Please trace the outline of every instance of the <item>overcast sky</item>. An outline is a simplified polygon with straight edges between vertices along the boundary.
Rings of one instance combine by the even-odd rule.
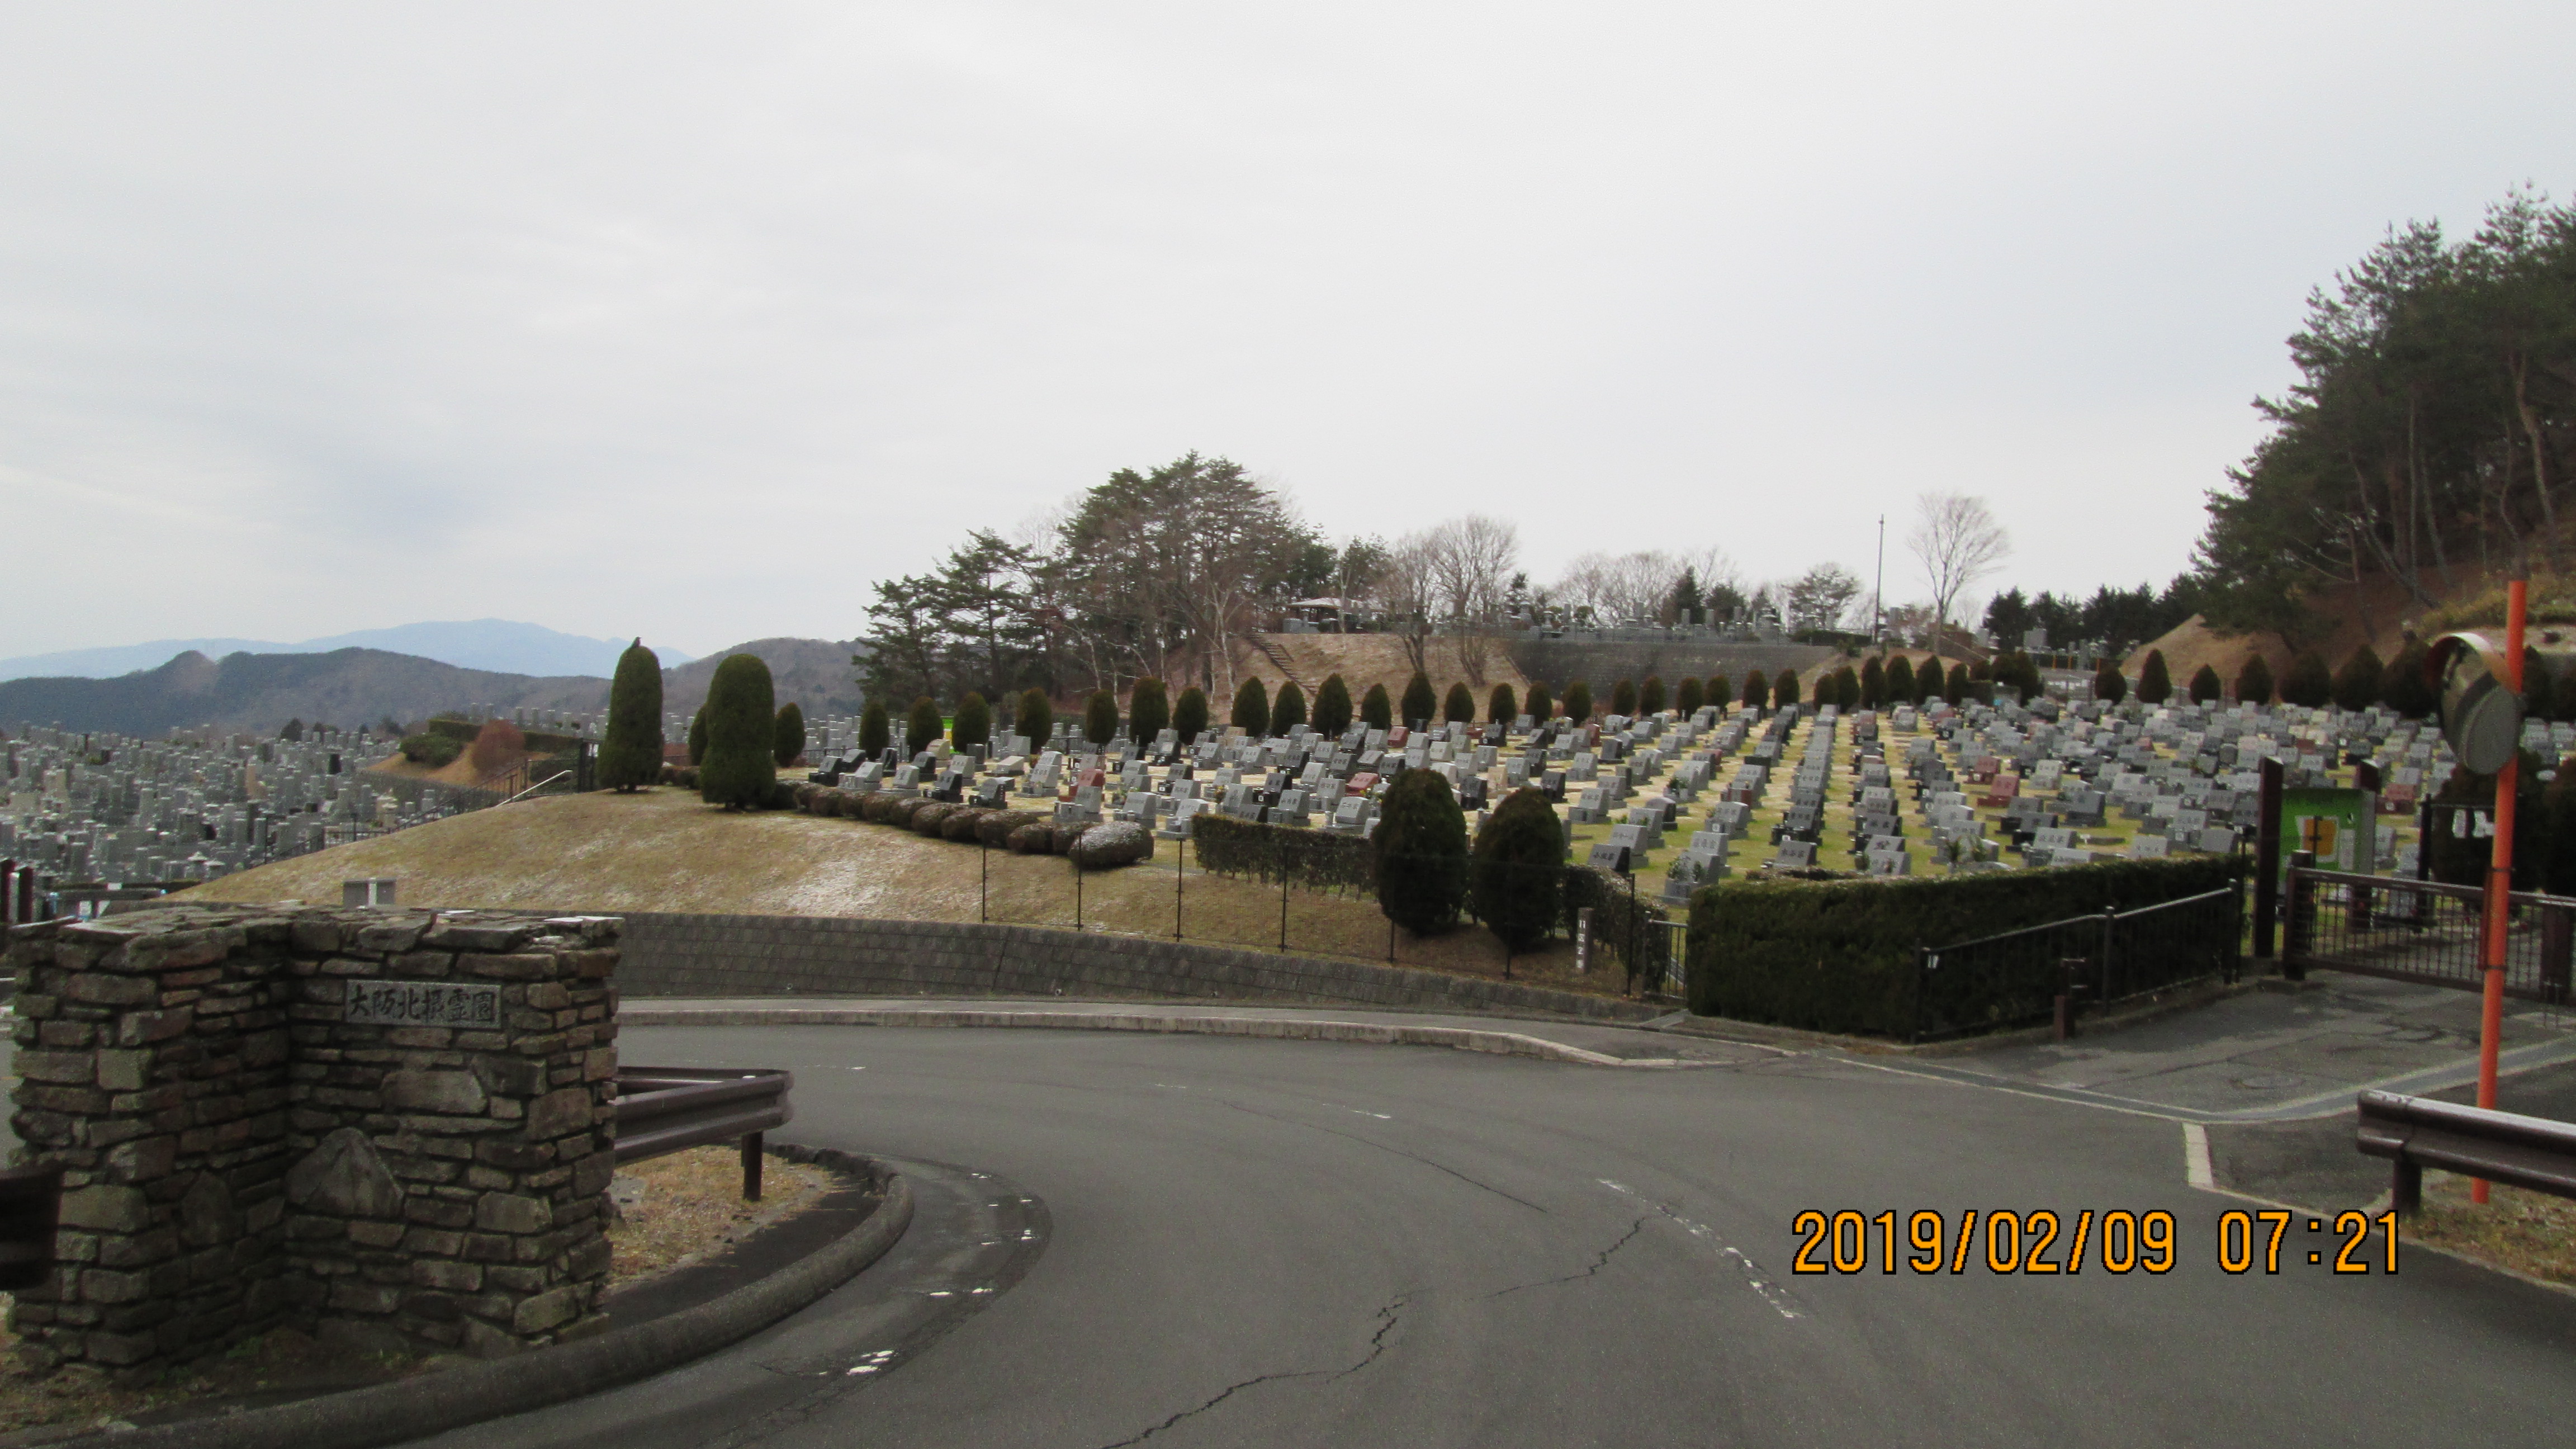
[[[83,2],[0,11],[0,656],[195,634],[291,639],[422,619],[500,616],[705,652],[755,636],[857,634],[873,579],[925,568],[972,524],[1014,525],[1119,467],[1223,453],[1282,486],[1328,535],[1397,534],[1470,510],[1514,518],[1538,578],[1585,549],[1720,547],[1756,579],[1835,559],[1867,577],[1882,510],[1891,601],[1923,593],[1902,539],[1921,492],[1983,494],[2014,536],[2007,581],[2062,590],[2166,578],[2186,565],[2208,490],[2259,436],[2248,399],[2281,388],[2304,294],[2406,217],[2466,227],[2511,184],[2576,190],[2576,5],[1240,6],[114,6]]]

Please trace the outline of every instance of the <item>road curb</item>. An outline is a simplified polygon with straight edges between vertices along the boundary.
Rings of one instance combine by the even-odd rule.
[[[910,1225],[914,1200],[904,1178],[880,1164],[851,1154],[819,1150],[799,1158],[866,1177],[884,1189],[879,1205],[859,1227],[789,1266],[704,1304],[579,1341],[385,1384],[260,1409],[53,1441],[67,1445],[111,1444],[124,1449],[375,1449],[555,1404],[669,1370],[759,1332],[839,1287],[889,1250]]]
[[[1593,1066],[1668,1069],[1712,1064],[1673,1058],[1629,1059],[1520,1033],[1437,1026],[1416,1026],[1321,1019],[1074,1012],[1039,1009],[752,1007],[675,1008],[626,1005],[620,1010],[620,1026],[844,1025],[902,1027],[1019,1028],[1197,1034],[1386,1045],[1433,1046]]]

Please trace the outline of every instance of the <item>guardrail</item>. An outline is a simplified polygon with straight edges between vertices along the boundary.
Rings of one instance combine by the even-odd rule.
[[[621,1165],[703,1145],[739,1139],[745,1200],[757,1201],[761,1198],[763,1133],[792,1119],[792,1074],[784,1070],[750,1069],[629,1067],[618,1069],[616,1162]]]
[[[2359,1093],[2358,1151],[2393,1160],[2392,1208],[2402,1215],[2420,1210],[2422,1171],[2429,1166],[2563,1197],[2576,1198],[2576,1124],[2378,1091]]]

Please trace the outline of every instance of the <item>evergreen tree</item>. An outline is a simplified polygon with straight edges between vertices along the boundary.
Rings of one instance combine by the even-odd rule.
[[[1593,712],[1593,698],[1587,682],[1578,680],[1567,686],[1563,698],[1563,710],[1567,719],[1577,727],[1590,722]]]
[[[945,734],[945,721],[931,696],[923,695],[916,698],[909,712],[905,749],[908,757],[917,757]]]
[[[1706,705],[1706,700],[1701,679],[1697,677],[1685,677],[1676,684],[1674,692],[1673,708],[1685,721]]]
[[[879,759],[890,744],[891,733],[888,713],[881,699],[870,696],[863,710],[859,730],[859,751],[865,758],[872,760]]]
[[[1434,717],[1439,704],[1433,688],[1423,671],[1416,670],[1405,687],[1402,699],[1403,714],[1402,722],[1408,726],[1429,723]]]
[[[776,715],[772,677],[763,659],[749,653],[727,656],[714,671],[702,717],[706,722],[707,746],[699,777],[702,801],[732,810],[765,807],[776,785]]]
[[[2205,663],[2196,670],[2189,682],[2189,697],[2195,703],[2213,703],[2222,700],[2224,692],[2221,680],[2215,668]]]
[[[1945,684],[1945,696],[1952,704],[1963,704],[1970,702],[1972,681],[1967,665],[1963,662],[1951,664]]]
[[[1533,681],[1525,703],[1525,709],[1537,724],[1544,725],[1554,717],[1555,703],[1548,689],[1543,682]]]
[[[1093,746],[1106,746],[1116,736],[1119,720],[1118,704],[1114,693],[1105,688],[1094,690],[1086,702],[1084,721],[1084,738]]]
[[[608,721],[598,753],[598,785],[626,794],[659,780],[663,753],[662,718],[662,677],[656,654],[640,644],[640,636],[621,654],[612,682]]]
[[[2333,680],[2333,696],[2336,704],[2345,710],[2360,711],[2378,703],[2384,691],[2383,663],[2366,642],[2349,657]]]
[[[960,700],[951,725],[951,740],[960,749],[978,746],[989,747],[991,740],[991,709],[981,692],[970,691]]]
[[[1796,703],[1799,698],[1800,682],[1794,669],[1783,669],[1774,679],[1772,685],[1773,705],[1783,707]]]
[[[1352,701],[1342,675],[1329,674],[1319,687],[1313,711],[1313,724],[1316,731],[1328,738],[1337,738],[1348,729],[1352,718]]]
[[[1454,925],[1468,890],[1468,843],[1464,817],[1446,779],[1435,770],[1404,770],[1385,793],[1374,838],[1378,900],[1387,918],[1419,936]]]
[[[1393,704],[1382,683],[1373,683],[1363,697],[1360,710],[1361,720],[1372,729],[1383,730],[1391,729],[1393,724]]]
[[[702,766],[707,748],[707,726],[703,705],[701,710],[693,717],[686,741],[688,762],[693,767]]]
[[[1860,699],[1860,684],[1857,672],[1848,665],[1836,669],[1833,677],[1836,691],[1836,702],[1842,711],[1848,712],[1857,707]]]
[[[1887,678],[1884,657],[1873,657],[1863,663],[1858,677],[1859,691],[1858,703],[1860,708],[1876,710],[1885,702],[1887,695]]]
[[[2409,637],[2383,674],[2383,697],[2386,704],[2406,719],[2421,719],[2434,711],[2435,700],[2430,687],[2423,678],[2423,667],[2427,648],[2421,640]]]
[[[2099,661],[2092,682],[2093,693],[2097,700],[2116,705],[2124,700],[2128,691],[2128,684],[2115,659],[2106,653]]]
[[[1632,719],[1638,715],[1639,692],[1635,682],[1622,678],[1614,684],[1609,709],[1610,714]]]
[[[1267,736],[1269,728],[1269,703],[1265,687],[1257,677],[1246,676],[1239,687],[1232,706],[1229,724],[1256,740]]]
[[[2282,682],[2281,695],[2285,702],[2309,708],[2321,707],[2332,699],[2333,683],[2331,672],[2322,655],[2313,650],[2303,650],[2294,656]]]
[[[1884,693],[1886,701],[1891,704],[1917,702],[1915,675],[1909,656],[1897,654],[1888,662],[1885,672],[1886,683]]]
[[[2271,703],[2274,693],[2274,683],[2270,667],[2261,654],[2253,654],[2239,672],[2235,683],[2236,695],[2239,702],[2260,705]]]
[[[1275,733],[1284,734],[1293,727],[1308,724],[1308,709],[1302,690],[1292,678],[1284,681],[1272,702],[1270,726]]]
[[[1730,713],[1736,702],[1729,677],[1722,673],[1710,675],[1704,685],[1703,706],[1716,706],[1722,714]]]
[[[776,710],[773,722],[773,745],[776,767],[783,768],[790,766],[804,753],[806,733],[800,705],[793,700]]]
[[[2171,685],[2168,667],[2160,649],[2152,649],[2143,663],[2136,693],[2140,702],[2151,707],[2165,705],[2171,694]]]
[[[1498,682],[1489,694],[1487,717],[1489,723],[1508,726],[1516,719],[1520,708],[1510,685]]]
[[[1638,709],[1641,717],[1651,717],[1662,713],[1666,704],[1666,690],[1660,676],[1651,676],[1639,686]]]
[[[1012,733],[1027,739],[1032,750],[1043,750],[1052,736],[1054,727],[1054,713],[1052,701],[1044,689],[1033,687],[1022,692],[1017,705]]]
[[[1132,731],[1139,747],[1150,747],[1160,733],[1171,726],[1171,710],[1165,684],[1158,678],[1148,676],[1137,680],[1131,692],[1129,716]]]
[[[1543,792],[1531,786],[1512,792],[1498,804],[1474,839],[1471,890],[1474,914],[1513,953],[1527,952],[1547,940],[1558,918],[1567,836]]]
[[[1175,704],[1171,724],[1181,745],[1187,746],[1208,729],[1209,709],[1205,693],[1197,686],[1185,687]]]
[[[1767,709],[1771,702],[1771,686],[1763,671],[1758,668],[1748,672],[1741,701],[1744,705]]]
[[[1472,693],[1464,682],[1453,682],[1444,699],[1442,707],[1442,723],[1474,722],[1475,708]]]

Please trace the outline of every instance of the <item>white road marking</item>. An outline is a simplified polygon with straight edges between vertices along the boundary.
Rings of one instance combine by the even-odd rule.
[[[2200,1123],[2183,1123],[2183,1134],[2187,1184],[2195,1189],[2216,1192],[2206,1128]]]
[[[1772,1281],[1751,1257],[1729,1243],[1712,1228],[1682,1216],[1666,1205],[1649,1198],[1622,1184],[1608,1179],[1596,1179],[1600,1184],[1662,1215],[1711,1247],[1722,1257],[1730,1259],[1744,1275],[1749,1286],[1784,1318],[1793,1320],[1804,1316],[1785,1289]]]

